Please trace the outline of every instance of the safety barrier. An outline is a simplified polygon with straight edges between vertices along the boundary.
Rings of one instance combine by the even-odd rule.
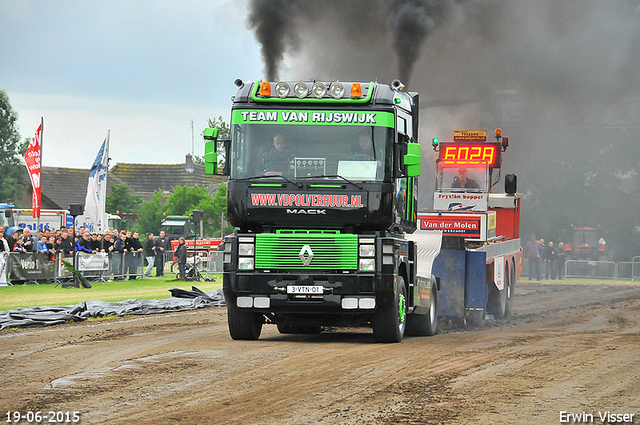
[[[124,280],[144,277],[145,259],[142,252],[118,253],[97,253],[93,254],[77,252],[70,256],[65,256],[59,252],[53,257],[47,254],[33,253],[13,253],[0,253],[0,286],[10,285],[15,282],[26,284],[49,283],[59,283],[73,278],[72,273],[65,264],[67,262],[80,272],[90,281]],[[162,261],[163,270],[169,268],[170,262]]]
[[[564,277],[571,278],[583,278],[606,279],[617,280],[621,279],[634,281],[640,279],[640,256],[636,256],[631,262],[595,261],[581,260],[566,260],[564,268]],[[528,260],[524,258],[523,267],[523,275],[527,275],[528,267]],[[541,272],[544,273],[544,265],[541,263]]]
[[[567,260],[565,264],[565,277],[584,277],[600,279],[617,279],[617,264],[613,262],[607,261],[570,260]]]
[[[223,273],[223,265],[224,251],[213,251],[208,253],[207,272],[210,273]]]

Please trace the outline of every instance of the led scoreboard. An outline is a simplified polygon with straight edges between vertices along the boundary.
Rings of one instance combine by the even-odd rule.
[[[454,142],[441,142],[438,147],[439,153],[438,163],[442,166],[456,166],[463,165],[488,164],[490,168],[500,168],[500,162],[501,147],[499,142],[486,142],[486,131],[483,130],[479,131],[454,131]]]

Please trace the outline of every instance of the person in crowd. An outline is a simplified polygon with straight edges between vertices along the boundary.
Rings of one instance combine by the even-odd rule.
[[[543,252],[543,254],[545,265],[545,273],[547,278],[550,279],[555,280],[556,276],[555,261],[556,263],[556,253],[553,242],[549,241]]]
[[[71,239],[72,245],[75,245],[75,234],[76,232],[74,227],[71,227],[67,229],[68,231],[68,237],[72,238]]]
[[[23,231],[23,245],[26,250],[26,252],[35,253],[37,252],[37,243],[36,239],[32,236],[32,232],[29,228],[25,227]]]
[[[179,237],[179,244],[174,254],[179,268],[179,279],[185,279],[186,269],[187,250],[184,237]]]
[[[112,253],[112,269],[114,276],[117,276],[116,280],[123,280],[125,272],[123,266],[125,255],[127,251],[126,244],[126,233],[122,233],[114,243]]]
[[[156,277],[164,276],[164,271],[165,259],[168,252],[171,251],[171,245],[169,240],[166,236],[165,231],[161,230],[159,236],[154,240],[155,250],[155,257]]]
[[[287,145],[287,142],[285,138],[282,134],[277,134],[273,139],[273,148],[262,155],[262,164],[264,173],[269,173],[277,175],[289,174],[294,155]]]
[[[98,235],[95,233],[91,233],[90,238],[90,245],[93,251],[99,252],[100,250],[100,243],[98,240]]]
[[[5,236],[5,228],[4,226],[0,226],[0,252],[10,252],[11,247],[10,249],[9,243]]]
[[[452,185],[453,188],[473,188],[478,189],[480,187],[477,181],[468,177],[468,170],[465,168],[459,168],[457,174],[457,176],[455,176]]]
[[[75,250],[76,252],[80,252],[93,254],[97,251],[94,251],[91,247],[91,239],[90,241],[91,234],[89,230],[85,230],[83,234],[81,239],[78,240],[75,246]]]
[[[541,279],[540,274],[540,260],[542,252],[542,247],[539,241],[536,240],[536,235],[532,234],[529,241],[527,243],[524,248],[524,254],[525,258],[527,258],[529,266],[529,271],[528,275],[530,280],[535,279],[539,281]]]
[[[55,235],[54,237],[53,235],[48,237],[47,242],[47,247],[49,251],[50,255],[50,260],[53,261],[56,259],[57,249],[56,251],[55,240]],[[53,232],[50,233],[54,234]]]
[[[149,233],[147,238],[144,243],[144,254],[147,261],[147,267],[144,276],[148,278],[152,277],[152,273],[155,262],[155,246],[154,235],[153,233]]]
[[[24,246],[24,236],[22,235],[18,235],[14,246],[12,251],[15,252],[22,253],[26,253],[28,252],[26,248]]]
[[[13,249],[17,241],[19,234],[17,230],[13,230],[13,231],[7,240],[9,244],[10,250],[11,251],[13,251]]]
[[[112,239],[112,234],[110,233],[112,232],[107,229],[103,238],[102,243],[102,247],[101,252],[105,252],[108,253],[112,251],[112,249],[114,242]]]
[[[54,249],[57,250],[55,251],[60,253],[63,251],[62,244],[62,236],[60,235],[56,235],[54,242]]]
[[[74,248],[73,236],[71,234],[69,229],[64,229],[61,233],[61,251],[65,257],[71,258],[73,254]]]
[[[566,250],[563,242],[559,242],[556,252],[556,275],[559,280],[564,279],[564,273],[566,257]]]
[[[135,280],[136,278],[139,261],[139,259],[143,252],[143,248],[142,244],[139,240],[139,233],[135,232],[131,235],[131,231],[127,231],[127,236],[132,235],[131,236],[129,244],[131,256],[131,260],[129,266],[129,280]]]
[[[47,244],[47,238],[45,234],[41,232],[41,237],[38,243],[38,252],[42,254],[49,254],[49,250]]]

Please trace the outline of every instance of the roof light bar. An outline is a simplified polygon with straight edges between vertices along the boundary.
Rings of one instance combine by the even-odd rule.
[[[294,91],[295,95],[299,98],[305,98],[309,93],[309,88],[307,84],[303,82],[297,82],[294,86]]]
[[[351,86],[351,97],[354,98],[358,98],[362,96],[362,92],[361,85],[360,83],[353,83]]]
[[[270,96],[271,94],[271,89],[270,82],[261,82],[260,87],[260,95],[263,96]]]
[[[276,84],[275,89],[275,93],[281,98],[285,98],[289,95],[290,91],[290,87],[289,84],[283,81],[281,81]]]
[[[338,82],[333,82],[335,83],[332,83],[329,90],[331,94],[335,99],[339,99],[343,97],[345,95],[346,91],[345,87],[342,83]]]
[[[326,94],[327,92],[327,88],[325,84],[321,82],[317,82],[313,84],[311,91],[315,97],[319,99],[323,98]]]

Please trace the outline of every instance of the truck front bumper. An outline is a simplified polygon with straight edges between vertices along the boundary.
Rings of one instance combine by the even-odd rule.
[[[394,301],[394,275],[378,275],[371,273],[320,273],[314,274],[304,273],[266,273],[257,271],[252,273],[240,272],[225,272],[223,276],[223,289],[226,302],[236,304],[241,308],[252,308],[258,311],[275,313],[332,314],[349,312],[356,313],[372,312],[378,307]],[[321,287],[314,293],[291,293],[289,287]]]

